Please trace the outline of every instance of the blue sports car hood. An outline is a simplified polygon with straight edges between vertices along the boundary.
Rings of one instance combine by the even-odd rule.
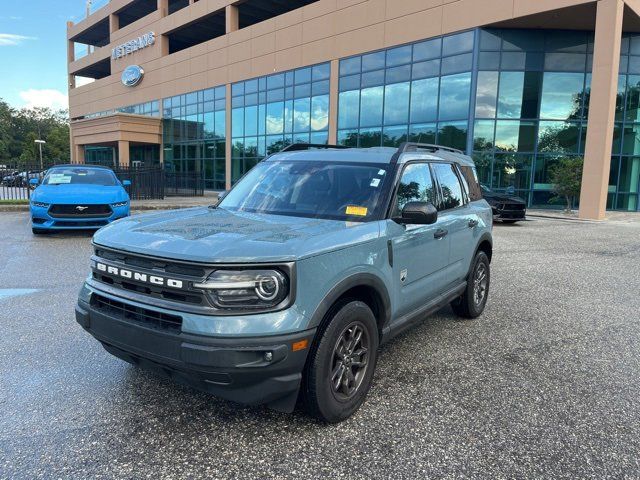
[[[379,222],[359,223],[275,215],[256,214],[209,208],[193,208],[168,212],[139,215],[120,220],[99,230],[93,238],[96,244],[121,250],[161,257],[190,261],[212,263],[229,263],[291,261],[375,239],[379,236]]]
[[[54,204],[103,204],[121,202],[128,200],[129,198],[123,187],[119,185],[114,186],[110,186],[79,184],[59,184],[57,185],[41,185],[37,187],[31,196],[32,201]]]

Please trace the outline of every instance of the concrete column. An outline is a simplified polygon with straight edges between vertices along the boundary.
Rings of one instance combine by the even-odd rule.
[[[112,34],[118,30],[119,30],[119,17],[115,14],[111,13],[109,16],[110,33],[112,33]]]
[[[226,190],[230,190],[231,186],[232,158],[232,118],[231,85],[229,82],[226,86],[226,114],[225,133],[226,143],[225,150],[225,186]]]
[[[328,144],[337,144],[337,132],[338,114],[339,92],[339,60],[332,60],[331,63],[330,90],[329,107]]]
[[[579,218],[600,220],[605,217],[613,135],[619,67],[619,58],[622,30],[624,4],[623,0],[599,0],[597,4],[597,10],[591,88],[582,184],[580,198]]]
[[[239,11],[237,5],[229,5],[225,7],[226,29],[226,33],[228,33],[239,30]]]
[[[160,50],[161,54],[161,56],[165,56],[169,55],[169,40],[167,36],[165,35],[160,35],[156,37],[156,41]]]
[[[118,162],[119,166],[130,166],[130,148],[129,141],[118,141]]]
[[[161,17],[164,17],[168,15],[168,0],[157,0],[157,8],[160,13]]]
[[[72,163],[83,164],[85,163],[85,150],[84,145],[74,145],[73,149],[72,150]]]

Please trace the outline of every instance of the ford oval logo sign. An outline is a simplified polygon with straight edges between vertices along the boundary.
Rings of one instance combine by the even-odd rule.
[[[139,65],[133,65],[126,68],[123,72],[121,78],[122,84],[128,87],[133,87],[139,84],[142,80],[144,76],[144,71]]]

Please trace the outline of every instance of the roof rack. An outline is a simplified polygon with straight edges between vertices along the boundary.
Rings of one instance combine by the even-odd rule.
[[[429,144],[410,142],[403,142],[399,147],[397,153],[400,154],[407,152],[413,152],[421,150],[428,150],[434,152],[440,150],[451,152],[451,153],[464,154],[464,152],[458,149],[453,148],[434,144]]]
[[[283,148],[280,152],[300,151],[314,149],[330,149],[328,148],[345,149],[350,147],[342,145],[318,144],[304,143],[294,143]]]

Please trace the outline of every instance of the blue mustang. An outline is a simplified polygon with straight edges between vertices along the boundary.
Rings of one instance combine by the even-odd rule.
[[[130,185],[130,181],[120,182],[111,169],[103,167],[86,165],[61,165],[49,169],[41,184],[38,179],[31,179],[30,184],[38,185],[31,197],[30,207],[33,233],[38,234],[53,230],[84,229],[97,229],[117,219],[130,216],[130,198],[123,187]]]

